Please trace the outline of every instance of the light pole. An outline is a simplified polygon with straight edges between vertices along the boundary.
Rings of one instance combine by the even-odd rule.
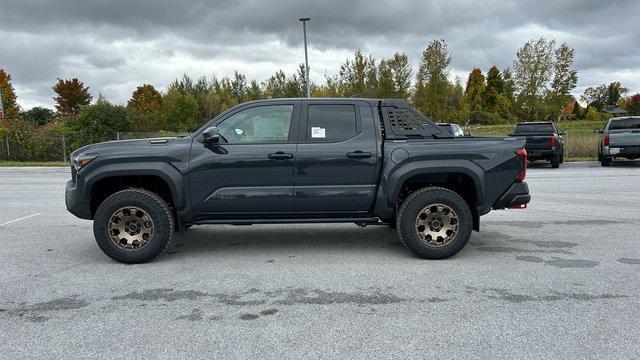
[[[298,19],[301,21],[303,25],[304,43],[305,57],[305,61],[306,83],[306,94],[307,98],[310,98],[310,92],[309,67],[308,60],[307,47],[306,21],[310,21],[310,17],[302,17]]]

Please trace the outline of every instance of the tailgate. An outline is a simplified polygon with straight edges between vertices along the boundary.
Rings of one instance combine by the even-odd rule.
[[[611,131],[609,134],[609,147],[640,146],[640,130],[620,130],[618,131]]]
[[[551,149],[551,135],[537,135],[535,136],[526,136],[526,140],[525,147],[527,150],[542,149]]]

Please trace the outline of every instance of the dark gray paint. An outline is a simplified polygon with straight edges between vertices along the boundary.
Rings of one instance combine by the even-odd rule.
[[[78,173],[67,187],[67,208],[81,218],[92,218],[89,210],[92,183],[110,176],[157,175],[169,185],[181,223],[252,221],[309,221],[386,218],[392,216],[404,182],[413,176],[428,174],[464,174],[472,180],[471,186],[476,199],[472,205],[477,215],[487,213],[513,184],[521,167],[515,149],[524,145],[524,140],[512,138],[427,138],[383,141],[379,106],[404,106],[398,101],[367,99],[275,99],[242,104],[227,111],[205,125],[190,137],[173,139],[163,144],[144,140],[94,144],[76,151],[73,155],[97,153],[98,157]],[[233,114],[252,107],[272,104],[293,104],[294,108],[289,141],[284,143],[206,145],[201,134],[208,127],[217,125]],[[333,143],[308,143],[301,140],[306,132],[306,108],[310,104],[352,104],[357,108],[358,133],[350,139]],[[291,153],[291,159],[273,159],[268,155],[276,152]]]

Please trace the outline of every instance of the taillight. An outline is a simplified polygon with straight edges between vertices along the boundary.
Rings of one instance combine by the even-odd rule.
[[[550,146],[553,147],[557,146],[557,139],[556,135],[552,135],[552,136],[550,140]]]
[[[527,153],[525,148],[517,148],[515,152],[520,158],[522,162],[520,170],[518,174],[517,179],[519,181],[524,181],[526,177],[527,163]]]
[[[605,134],[603,139],[604,145],[605,146],[609,146],[610,140],[609,134]]]

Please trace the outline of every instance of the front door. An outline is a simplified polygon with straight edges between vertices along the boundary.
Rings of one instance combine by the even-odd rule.
[[[300,130],[296,161],[294,206],[297,212],[313,212],[322,213],[328,216],[337,216],[342,213],[368,212],[375,187],[376,170],[379,160],[379,151],[377,147],[376,130],[371,107],[366,103],[360,101],[346,102],[323,102],[312,101],[302,103],[302,125]]]
[[[296,141],[298,125],[300,101],[282,102],[278,101],[273,103],[258,103],[245,106],[211,125],[218,127],[221,137],[219,145],[205,145],[197,135],[194,139],[190,157],[189,175],[190,195],[194,210],[202,213],[246,216],[253,214],[293,212],[293,175],[296,152]]]

